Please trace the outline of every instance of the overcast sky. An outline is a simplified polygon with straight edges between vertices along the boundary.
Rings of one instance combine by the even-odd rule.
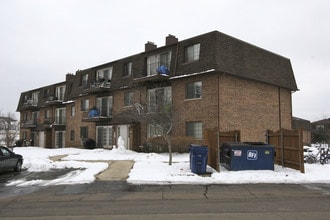
[[[2,113],[15,112],[21,92],[64,81],[66,73],[74,73],[79,69],[84,69],[139,53],[144,51],[144,44],[150,40],[159,46],[165,45],[165,38],[168,34],[172,34],[182,40],[211,31],[217,30],[288,58],[291,62],[299,90],[293,94],[293,115],[313,122],[330,116],[330,1],[326,0],[144,0],[1,0],[0,5],[0,69],[1,77],[0,100],[0,109]]]

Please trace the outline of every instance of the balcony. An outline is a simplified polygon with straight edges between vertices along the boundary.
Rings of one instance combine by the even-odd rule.
[[[93,83],[89,84],[91,85],[83,90],[89,94],[92,94],[101,93],[109,90],[111,86],[111,81],[109,80],[105,81],[107,80],[103,79],[104,78],[98,80]]]
[[[56,116],[55,119],[54,125],[66,125],[66,117],[64,116]]]
[[[157,82],[164,81],[169,79],[169,75],[159,74],[155,74],[153,75],[149,75],[144,77],[136,78],[134,80],[135,83],[140,84],[145,84],[151,82]]]
[[[21,107],[21,110],[35,110],[39,108],[37,106],[38,102],[37,100],[32,100],[32,99],[30,100],[26,100]]]
[[[45,104],[49,106],[52,105],[59,105],[63,103],[63,100],[58,98],[59,97],[57,97],[53,95],[49,95],[45,101]]]
[[[112,119],[112,115],[108,115],[105,113],[102,114],[102,112],[100,113],[97,109],[93,109],[89,112],[83,112],[83,116],[82,121],[85,122],[106,122],[111,120]]]
[[[33,119],[29,120],[27,120],[22,122],[21,127],[24,128],[36,128],[37,126],[37,120]]]

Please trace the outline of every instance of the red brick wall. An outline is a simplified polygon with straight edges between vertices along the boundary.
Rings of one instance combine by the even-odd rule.
[[[277,130],[281,127],[291,129],[291,95],[290,91],[283,89],[280,90],[275,86],[228,76],[222,76],[219,83],[220,85],[220,113],[219,122],[221,131],[225,131],[237,129],[241,131],[241,141],[265,141],[265,131],[268,129]],[[281,118],[279,113],[281,110]]]

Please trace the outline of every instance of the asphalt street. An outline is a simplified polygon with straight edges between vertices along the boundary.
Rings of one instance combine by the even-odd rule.
[[[136,219],[236,219],[329,219],[330,213],[330,184],[309,184],[305,185],[285,184],[255,184],[233,185],[131,185],[123,181],[96,181],[91,184],[49,186],[45,187],[7,188],[12,194],[6,193],[6,185],[0,192],[0,219],[7,219]]]

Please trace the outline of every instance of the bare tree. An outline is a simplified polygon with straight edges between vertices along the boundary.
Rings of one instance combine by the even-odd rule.
[[[172,145],[171,140],[173,128],[175,121],[175,115],[173,112],[172,104],[168,102],[164,101],[159,101],[159,102],[155,104],[157,105],[152,107],[154,111],[152,111],[147,114],[146,121],[149,124],[159,127],[160,133],[159,135],[161,135],[166,143],[167,143],[169,155],[169,165],[172,165]]]
[[[6,116],[4,116],[2,115],[4,114],[0,113],[0,128],[1,136],[0,134],[1,139],[1,143],[2,141],[7,147],[12,146],[13,146],[17,137],[19,133],[18,125],[18,121],[15,118],[15,114],[13,113],[8,112]]]
[[[169,165],[172,165],[172,145],[171,140],[173,128],[174,124],[179,120],[176,120],[177,116],[173,111],[171,96],[170,91],[171,93],[171,87],[157,87],[148,94],[148,101],[146,104],[142,103],[135,103],[133,108],[129,110],[126,110],[124,114],[122,114],[125,118],[129,117],[133,121],[137,121],[142,122],[156,129],[153,135],[163,138],[167,145],[169,154]]]

